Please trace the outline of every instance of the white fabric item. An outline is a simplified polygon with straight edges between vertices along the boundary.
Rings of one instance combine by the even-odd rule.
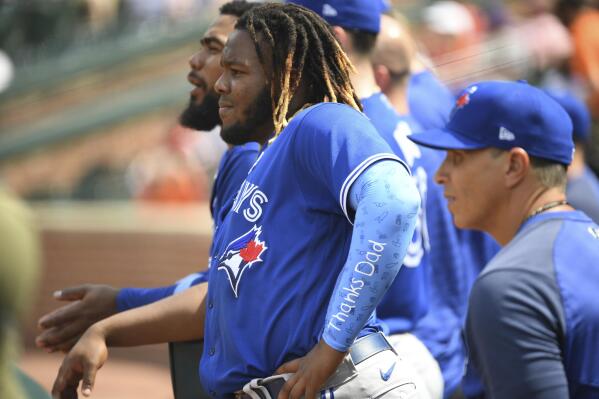
[[[409,333],[391,335],[388,339],[395,349],[400,357],[412,367],[416,374],[416,383],[424,386],[426,389],[419,390],[419,399],[442,399],[444,391],[444,382],[442,373],[437,361],[423,343],[415,336]]]
[[[323,389],[314,399],[330,398],[343,399],[369,398],[374,399],[421,399],[425,397],[419,394],[420,388],[417,389],[415,372],[409,362],[402,360],[397,354],[390,350],[386,350],[370,357],[356,366],[353,363],[349,354],[331,377]],[[256,379],[245,385],[243,391],[253,398],[260,397],[252,389],[260,380],[265,381],[276,376],[263,379]],[[262,393],[264,388],[258,388]],[[289,379],[291,374],[285,375]]]

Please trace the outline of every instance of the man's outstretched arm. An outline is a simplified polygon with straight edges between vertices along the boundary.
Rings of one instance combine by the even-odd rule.
[[[106,285],[94,284],[87,284],[65,288],[54,293],[54,298],[69,303],[41,317],[38,322],[38,326],[41,332],[36,339],[37,346],[50,352],[70,350],[84,332],[94,323],[120,312],[150,304],[180,292],[190,287],[207,281],[207,272],[192,273],[171,286],[151,288],[124,288],[120,289]]]
[[[205,314],[205,299],[207,291],[207,284],[200,284],[178,294],[152,304],[117,314],[92,325],[83,335],[77,343],[64,359],[56,378],[52,392],[55,397],[63,398],[76,397],[77,386],[82,381],[82,392],[86,397],[90,394],[93,387],[97,370],[103,365],[107,358],[107,346],[134,346],[167,342],[185,341],[203,338]]]

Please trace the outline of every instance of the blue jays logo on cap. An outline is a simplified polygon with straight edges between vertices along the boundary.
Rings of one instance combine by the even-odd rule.
[[[566,111],[554,100],[541,90],[532,86],[525,82],[487,81],[472,84],[459,96],[448,123],[443,129],[431,130],[410,135],[411,140],[422,145],[443,150],[471,150],[492,147],[507,150],[516,147],[523,148],[529,155],[558,162],[567,165],[571,163],[574,146],[572,138],[572,123]]]
[[[218,270],[224,270],[227,274],[230,284],[236,298],[238,297],[238,289],[240,280],[245,270],[249,268],[256,262],[262,262],[261,256],[267,248],[264,241],[260,241],[259,238],[262,231],[262,226],[258,227],[254,225],[251,230],[229,243],[224,252],[218,259]]]
[[[462,108],[468,104],[470,103],[470,95],[475,93],[477,89],[477,86],[471,86],[463,91],[461,95],[456,99],[455,108],[458,109]]]

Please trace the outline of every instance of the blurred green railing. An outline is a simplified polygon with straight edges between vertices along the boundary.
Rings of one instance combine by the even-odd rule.
[[[153,31],[131,33],[114,39],[94,44],[89,47],[80,47],[59,57],[52,57],[33,65],[19,66],[16,70],[15,78],[10,87],[4,92],[0,94],[0,103],[13,96],[20,95],[34,88],[37,90],[50,88],[83,74],[117,66],[143,56],[191,43],[198,43],[200,36],[207,27],[209,19],[203,18],[196,21],[187,21],[177,24],[171,24],[163,26]]]
[[[50,114],[13,124],[7,125],[0,120],[0,161],[35,149],[94,132],[100,129],[157,109],[179,107],[186,100],[189,87],[181,70],[182,60],[168,60],[176,50],[191,55],[207,25],[205,17],[197,20],[162,27],[143,33],[139,32],[87,47],[80,47],[60,57],[41,61],[35,64],[17,67],[12,85],[0,97],[0,118],[16,111],[20,112],[32,103],[38,107],[45,101],[51,101],[58,96],[68,96],[71,84],[76,81],[84,81],[88,75],[97,80],[98,76],[135,75],[142,59],[142,68],[146,72],[155,66],[163,69],[170,62],[180,65],[170,73],[161,73],[159,80],[152,80],[151,72],[147,80],[131,85],[117,95],[110,93],[86,99],[80,103],[68,105]]]

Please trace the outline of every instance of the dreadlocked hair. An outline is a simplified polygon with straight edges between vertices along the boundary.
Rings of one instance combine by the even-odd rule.
[[[250,3],[244,0],[236,0],[234,1],[230,1],[221,6],[219,10],[220,15],[228,15],[233,16],[238,18],[242,16],[246,12],[252,8],[259,5],[258,3]]]
[[[356,70],[340,46],[328,24],[314,12],[298,5],[270,3],[253,8],[243,15],[236,24],[235,28],[245,30],[249,33],[254,43],[256,51],[263,66],[266,62],[263,49],[270,48],[272,56],[272,64],[273,78],[271,82],[271,103],[273,111],[273,120],[276,136],[284,129],[288,122],[287,118],[290,102],[302,79],[308,89],[306,106],[313,103],[326,102],[336,102],[348,105],[361,112],[362,107],[359,99],[351,83],[349,75]]]

